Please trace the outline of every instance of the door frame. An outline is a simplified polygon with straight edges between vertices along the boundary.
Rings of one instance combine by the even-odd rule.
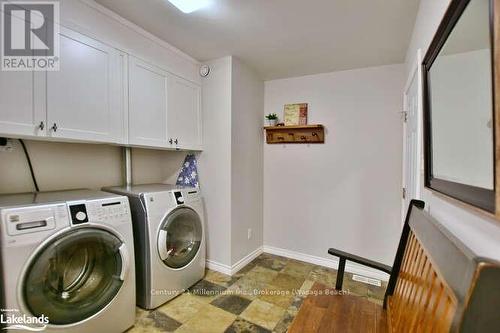
[[[415,160],[417,164],[416,181],[417,185],[416,188],[415,199],[421,199],[423,187],[423,143],[423,94],[422,85],[423,81],[422,62],[423,62],[422,49],[418,49],[416,53],[416,59],[413,63],[406,82],[403,93],[403,116],[406,117],[406,112],[408,112],[408,98],[409,90],[415,78],[417,81],[417,98],[418,102],[417,113],[417,146],[418,156]],[[402,191],[407,188],[406,168],[406,164],[408,157],[408,152],[406,151],[407,143],[406,137],[408,124],[406,121],[403,121],[403,147],[402,170]],[[406,214],[405,204],[406,200],[402,194],[401,199],[401,220],[403,224],[404,222]]]

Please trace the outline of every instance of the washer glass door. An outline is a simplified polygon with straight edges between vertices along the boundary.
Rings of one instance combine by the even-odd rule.
[[[59,325],[72,324],[83,320],[97,313],[113,300],[122,285],[123,269],[128,269],[122,259],[121,251],[124,247],[120,239],[111,233],[101,229],[87,227],[72,230],[57,237],[43,247],[32,259],[23,281],[23,295],[25,303],[30,312],[37,317],[43,314],[48,317],[50,324]]]
[[[199,216],[193,209],[185,207],[181,207],[172,211],[165,219],[161,225],[158,236],[158,250],[160,258],[169,268],[181,268],[189,264],[197,254],[200,247],[203,234],[202,227],[202,223]]]

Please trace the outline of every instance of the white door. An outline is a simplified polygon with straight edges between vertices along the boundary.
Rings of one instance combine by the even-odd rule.
[[[60,27],[60,71],[47,72],[47,115],[49,134],[52,137],[90,141],[113,142],[121,142],[123,127],[123,112],[120,108],[120,95],[116,93],[119,86],[120,71],[124,69],[120,67],[120,53],[115,49],[95,40],[65,28]]]
[[[129,144],[162,147],[169,147],[167,132],[167,88],[168,74],[161,69],[140,60],[134,57],[129,57]]]
[[[404,145],[403,186],[403,206],[402,215],[404,220],[411,199],[420,199],[421,193],[421,183],[422,137],[422,125],[421,120],[422,114],[421,109],[422,105],[421,80],[421,53],[419,49],[417,57],[417,63],[411,73],[405,90],[404,101]]]
[[[169,136],[173,141],[173,146],[186,149],[200,149],[201,145],[201,87],[191,82],[173,75],[169,75],[168,104],[168,130]]]
[[[43,136],[46,132],[46,119],[43,104],[38,101],[40,94],[44,94],[44,90],[35,90],[35,79],[39,81],[44,79],[44,73],[27,71],[0,71],[0,134],[6,136]],[[24,23],[20,18],[12,15],[12,20],[18,20]]]

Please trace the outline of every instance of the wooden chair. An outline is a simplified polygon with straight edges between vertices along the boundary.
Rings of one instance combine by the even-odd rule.
[[[421,201],[413,200],[409,207],[394,263],[392,267],[335,249],[329,249],[328,253],[340,258],[336,286],[337,291],[341,290],[346,261],[350,261],[389,273],[390,277],[384,300],[383,307],[360,297],[340,293],[336,295],[308,296],[301,307],[289,331],[293,333],[304,332],[493,332],[500,332],[500,263],[478,256],[427,213],[423,209],[425,204]],[[319,289],[320,285],[315,285],[313,289]]]

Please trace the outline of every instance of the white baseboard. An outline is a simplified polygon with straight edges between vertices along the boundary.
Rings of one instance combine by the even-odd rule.
[[[319,257],[279,248],[274,247],[270,246],[263,246],[263,252],[275,255],[281,256],[306,262],[313,264],[335,269],[337,269],[339,261],[338,258],[333,257],[330,259]],[[383,272],[367,267],[358,264],[347,262],[346,264],[345,271],[347,272],[385,281],[389,281],[389,275]]]
[[[240,260],[235,264],[231,267],[231,275],[235,274],[256,258],[261,254],[263,253],[263,249],[264,248],[260,247],[255,250]]]
[[[233,275],[243,268],[261,254],[263,251],[262,247],[260,247],[255,250],[240,260],[235,264],[231,266],[207,259],[206,264],[208,269],[232,276]]]
[[[232,270],[230,266],[223,264],[210,260],[207,259],[206,261],[206,265],[208,269],[222,273],[222,274],[231,275]]]
[[[339,261],[338,258],[333,257],[329,259],[280,248],[269,246],[264,246],[258,248],[240,260],[235,264],[231,266],[207,259],[206,262],[207,268],[231,276],[235,274],[262,253],[267,253],[293,259],[329,268],[337,269]],[[345,269],[346,272],[384,281],[389,281],[389,275],[383,272],[367,267],[358,264],[347,262]]]

